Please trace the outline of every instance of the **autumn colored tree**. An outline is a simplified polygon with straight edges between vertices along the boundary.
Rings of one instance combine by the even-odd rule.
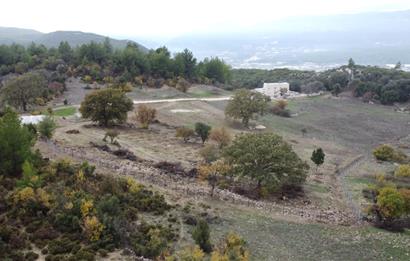
[[[231,142],[232,138],[231,134],[230,134],[226,128],[222,127],[223,128],[216,128],[211,130],[209,137],[209,139],[215,142],[218,146],[221,149],[225,147]]]
[[[212,253],[210,261],[226,261],[233,260],[244,261],[248,261],[250,254],[245,241],[240,236],[235,233],[230,232],[224,239],[215,249]]]
[[[132,100],[127,97],[122,91],[114,89],[107,88],[107,89],[98,90],[91,93],[86,96],[84,101],[81,103],[80,112],[84,118],[90,118],[92,121],[97,122],[101,125],[108,126],[117,123],[124,123],[127,118],[127,112],[132,110],[133,106]]]
[[[137,119],[140,123],[142,127],[142,128],[146,129],[148,128],[150,123],[151,123],[155,120],[156,114],[156,110],[155,108],[151,108],[147,106],[142,104],[143,105],[139,105],[136,113],[136,117]]]
[[[198,170],[199,172],[199,179],[207,182],[211,188],[210,194],[212,198],[214,191],[214,190],[218,182],[218,179],[229,172],[230,168],[230,166],[224,162],[220,160],[219,160],[209,164],[205,164],[200,166]]]
[[[380,190],[378,195],[376,204],[378,208],[380,214],[383,219],[388,222],[393,220],[402,216],[405,210],[405,202],[403,197],[397,189],[393,187],[388,186],[381,189]]]

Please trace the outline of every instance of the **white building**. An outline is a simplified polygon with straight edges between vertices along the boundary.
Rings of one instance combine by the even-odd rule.
[[[256,88],[255,91],[262,93],[273,98],[279,98],[286,95],[286,94],[290,92],[289,87],[289,83],[285,82],[281,82],[283,83],[264,83],[263,87],[261,88]]]

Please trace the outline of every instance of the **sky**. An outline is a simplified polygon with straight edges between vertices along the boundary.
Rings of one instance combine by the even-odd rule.
[[[119,0],[112,1],[106,0],[35,0],[3,0],[1,4],[0,26],[26,28],[38,30],[45,33],[60,30],[76,30],[123,38],[143,37],[162,38],[170,38],[191,33],[213,33],[235,32],[245,30],[250,30],[264,24],[280,19],[297,16],[325,15],[400,10],[410,9],[410,0],[269,0],[235,0],[231,1],[221,0]]]

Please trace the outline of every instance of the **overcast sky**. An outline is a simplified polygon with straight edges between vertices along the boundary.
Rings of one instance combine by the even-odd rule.
[[[49,32],[59,30],[77,30],[113,36],[132,37],[172,37],[188,33],[228,32],[249,29],[268,22],[292,16],[323,15],[380,11],[388,11],[410,9],[410,0],[269,0],[252,0],[248,1],[238,0],[229,1],[219,0],[147,0],[143,1],[133,0],[92,0],[35,0],[3,0],[0,5],[0,26],[17,27],[34,29],[44,32]]]

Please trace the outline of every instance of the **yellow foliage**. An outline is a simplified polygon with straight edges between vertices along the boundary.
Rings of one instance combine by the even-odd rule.
[[[193,246],[195,247],[188,247],[183,250],[179,253],[178,254],[178,260],[181,261],[203,261],[205,256],[205,254],[198,245]]]
[[[44,190],[45,189],[39,188],[36,191],[38,202],[39,202],[44,206],[48,208],[51,207],[51,203],[52,199],[51,195]]]
[[[35,192],[33,188],[29,187],[26,187],[18,191],[14,194],[14,202],[17,203],[25,203],[29,201],[30,200],[35,200]]]
[[[77,172],[76,177],[77,182],[81,183],[85,180],[85,176],[83,170],[81,169]]]
[[[410,177],[410,164],[401,164],[403,165],[399,165],[396,169],[395,172],[395,176],[398,177]]]
[[[209,139],[217,143],[220,149],[226,146],[231,142],[232,138],[231,134],[230,134],[226,128],[222,127],[223,128],[218,128],[212,129],[210,135],[209,134]]]
[[[104,229],[104,225],[100,223],[100,222],[96,216],[86,216],[84,219],[84,225],[85,231],[89,240],[92,241],[96,241],[100,239],[101,234]]]
[[[136,118],[141,124],[143,129],[144,128],[148,128],[149,124],[154,121],[154,120],[156,116],[156,110],[155,108],[151,108],[145,105],[139,105],[136,114]]]
[[[127,182],[128,190],[132,193],[136,193],[140,191],[143,187],[142,185],[138,183],[133,179],[129,177],[128,179],[127,177]]]
[[[81,205],[81,212],[83,217],[87,217],[89,215],[93,212],[93,201],[91,200],[87,200],[83,199]]]
[[[212,252],[211,257],[211,261],[228,261],[232,260],[245,261],[249,261],[249,251],[245,248],[246,243],[240,236],[234,233],[229,233],[224,240],[221,245]]]
[[[199,174],[199,178],[202,180],[206,180],[211,176],[224,175],[228,173],[231,168],[231,166],[220,160],[216,161],[211,164],[205,164],[200,166],[198,170]]]
[[[73,204],[72,202],[67,202],[64,206],[65,209],[70,210],[72,209],[74,205]]]

